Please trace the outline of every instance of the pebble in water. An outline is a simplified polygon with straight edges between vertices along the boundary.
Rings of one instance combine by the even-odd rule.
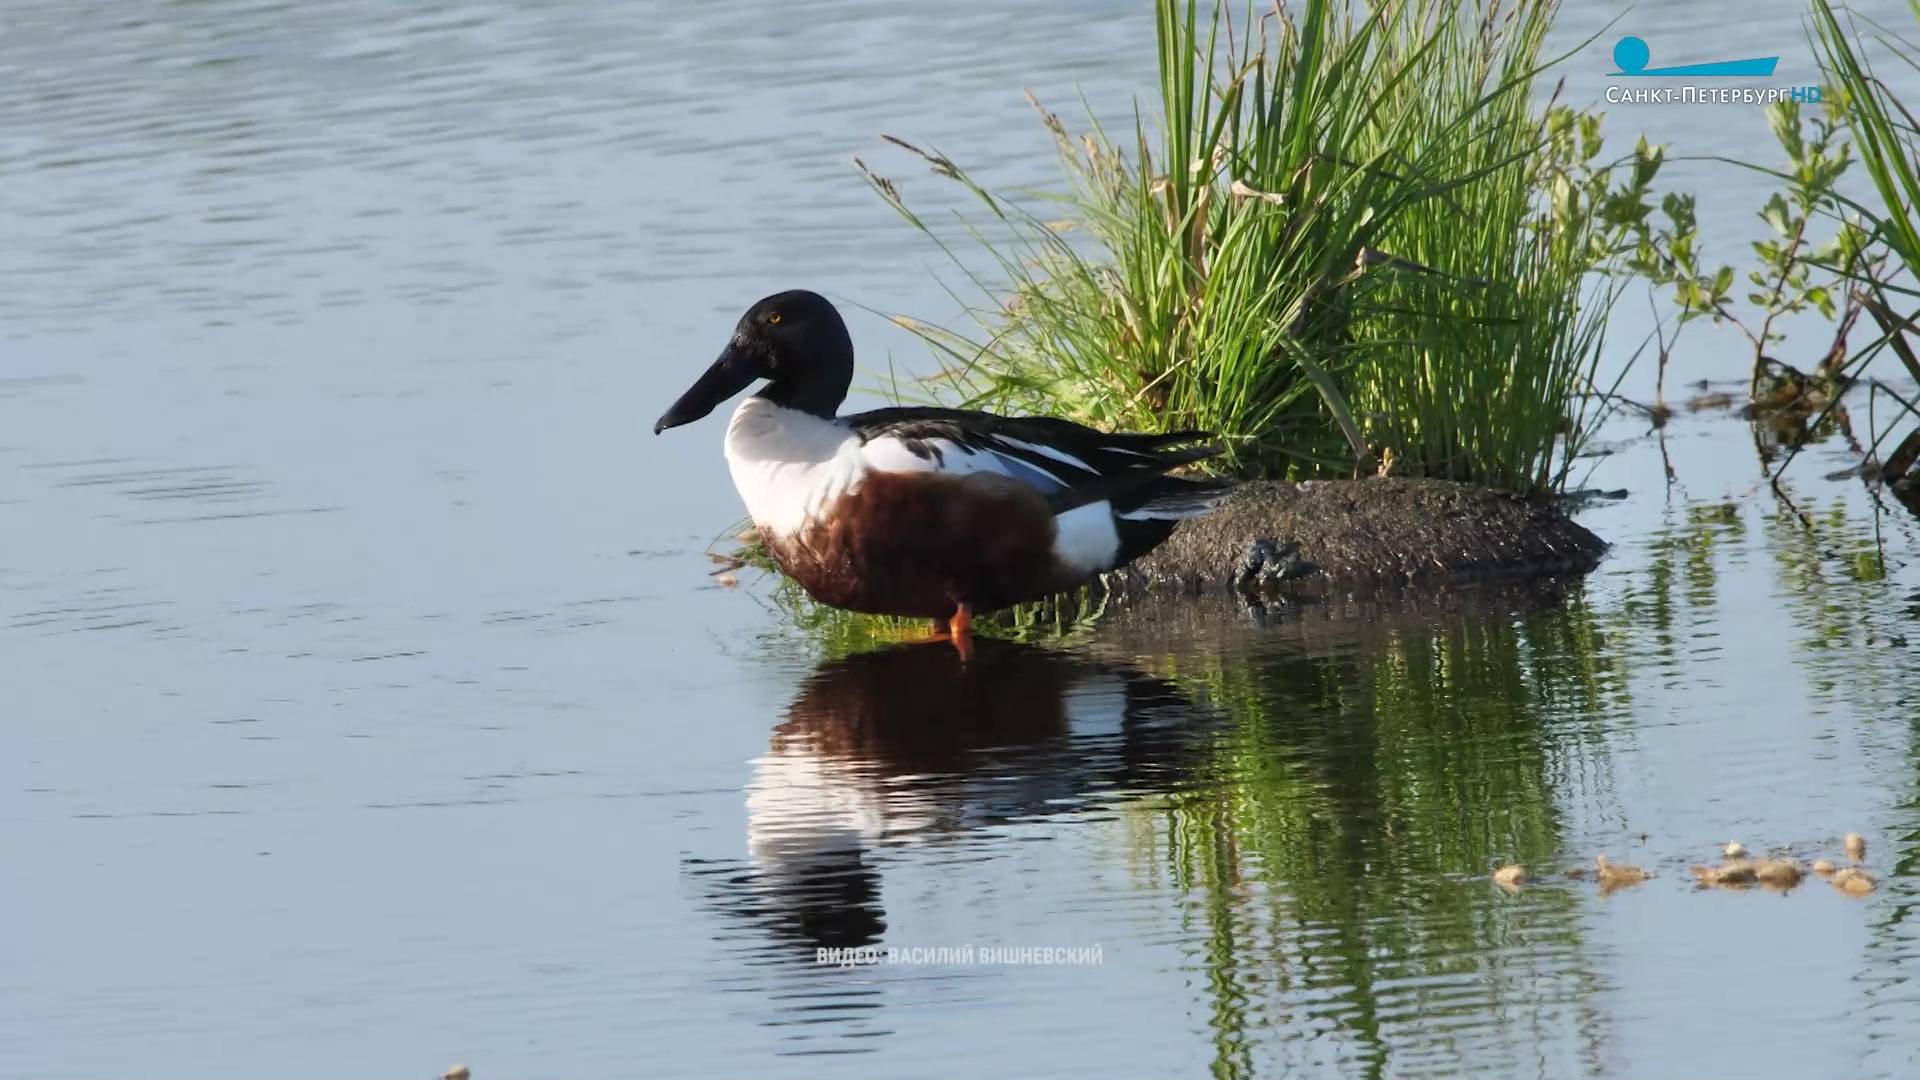
[[[1866,843],[1863,836],[1856,832],[1848,832],[1844,839],[1844,850],[1848,858],[1855,863],[1864,862],[1866,855]]]
[[[1783,890],[1792,889],[1803,880],[1804,872],[1796,860],[1785,858],[1771,858],[1758,861],[1753,867],[1756,878],[1763,884]]]
[[[1725,857],[1730,860],[1745,858],[1748,854],[1747,848],[1740,842],[1736,840],[1728,843],[1724,850]]]
[[[1836,871],[1829,880],[1832,885],[1849,895],[1856,896],[1864,896],[1873,892],[1877,885],[1876,880],[1868,873],[1853,867],[1847,867]]]
[[[1497,869],[1492,875],[1493,882],[1500,887],[1510,892],[1518,892],[1522,885],[1526,884],[1527,879],[1524,867],[1518,864],[1507,864]]]
[[[1645,882],[1650,875],[1642,868],[1634,865],[1614,863],[1603,855],[1595,858],[1595,876],[1603,893],[1608,893],[1618,889],[1636,886]]]
[[[1830,860],[1819,859],[1812,862],[1811,867],[1812,871],[1824,878],[1830,877],[1836,872],[1836,867]]]
[[[1754,884],[1758,879],[1754,864],[1745,858],[1735,858],[1717,867],[1693,866],[1692,871],[1704,887],[1720,887],[1743,888]]]

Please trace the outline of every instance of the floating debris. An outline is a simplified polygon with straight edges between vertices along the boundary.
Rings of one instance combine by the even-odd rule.
[[[731,573],[723,572],[712,576],[716,585],[726,588],[731,588],[738,585],[738,577]]]
[[[1736,858],[1716,867],[1693,865],[1692,871],[1703,887],[1743,888],[1755,884],[1758,879],[1754,864],[1745,858]]]
[[[470,1080],[471,1074],[470,1070],[464,1063],[448,1069],[443,1075],[442,1080]]]
[[[1864,837],[1856,832],[1848,832],[1845,836],[1843,844],[1844,850],[1848,858],[1855,863],[1865,862],[1867,848]]]
[[[1800,884],[1804,877],[1804,872],[1798,862],[1789,858],[1769,858],[1760,860],[1753,865],[1754,874],[1760,883],[1782,890],[1789,890]]]
[[[1837,870],[1829,879],[1830,883],[1839,890],[1853,896],[1865,896],[1874,891],[1878,882],[1867,872],[1854,867],[1847,867]]]
[[[1709,392],[1696,395],[1685,402],[1685,407],[1691,412],[1728,410],[1734,406],[1735,400],[1731,394],[1722,392]]]
[[[1637,886],[1645,882],[1650,875],[1642,868],[1634,865],[1614,863],[1603,855],[1595,858],[1595,876],[1603,893],[1610,893],[1618,889]]]
[[[1789,854],[1752,857],[1746,845],[1737,840],[1728,842],[1723,849],[1727,858],[1719,864],[1690,866],[1700,889],[1719,888],[1743,890],[1760,885],[1784,893],[1799,887],[1810,873],[1826,879],[1838,889],[1854,896],[1865,896],[1877,890],[1880,882],[1871,874],[1857,866],[1838,867],[1826,858],[1804,863]],[[1605,855],[1596,855],[1591,866],[1573,866],[1558,870],[1558,876],[1573,881],[1595,880],[1603,897],[1622,888],[1638,887],[1656,876],[1641,866],[1616,862]],[[1508,892],[1517,894],[1523,887],[1534,883],[1522,864],[1508,863],[1491,872],[1492,882]],[[1848,833],[1845,842],[1849,857],[1857,862],[1865,858],[1865,844],[1858,834]]]

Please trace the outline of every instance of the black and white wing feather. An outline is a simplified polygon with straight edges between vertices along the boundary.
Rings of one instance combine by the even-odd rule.
[[[867,466],[881,471],[965,473],[991,471],[1019,480],[1043,494],[1056,515],[1099,502],[1109,503],[1116,517],[1135,520],[1171,521],[1206,513],[1227,497],[1227,482],[1167,476],[1170,470],[1217,455],[1218,447],[1199,444],[1212,437],[1206,432],[1108,433],[1056,418],[1002,416],[981,411],[908,407],[882,409],[844,417],[839,420],[858,436]]]

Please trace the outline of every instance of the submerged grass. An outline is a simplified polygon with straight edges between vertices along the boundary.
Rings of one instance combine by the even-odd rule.
[[[972,307],[977,334],[912,324],[945,358],[945,388],[976,406],[1064,415],[1096,426],[1146,430],[1198,427],[1222,433],[1229,467],[1245,473],[1308,475],[1392,469],[1526,490],[1556,488],[1597,418],[1588,406],[1605,317],[1619,280],[1610,276],[1628,223],[1639,220],[1660,155],[1642,145],[1616,189],[1613,168],[1598,165],[1598,119],[1534,102],[1553,3],[1308,0],[1298,11],[1232,17],[1189,0],[1157,0],[1159,114],[1117,137],[1096,121],[1079,137],[1044,109],[1069,181],[1055,222],[980,186],[950,159],[897,140],[978,197],[992,218],[968,225],[995,268],[981,274],[908,207],[891,180],[866,173],[883,196],[946,249],[986,298]]]
[[[768,594],[770,604],[783,615],[782,623],[814,641],[826,655],[837,656],[887,643],[930,638],[934,629],[929,619],[876,615],[835,608],[811,599],[795,581],[784,576],[747,522],[741,522],[708,547],[709,557],[722,565],[722,572],[751,569],[771,577],[774,582]],[[975,629],[980,635],[1023,641],[1063,641],[1091,628],[1104,613],[1107,597],[1097,582],[1081,588],[976,616]],[[728,536],[736,545],[720,551]]]
[[[936,636],[931,620],[867,614],[839,609],[814,601],[793,580],[781,577],[770,591],[771,602],[784,616],[784,624],[800,632],[828,656],[838,656],[896,642],[931,640]],[[1066,642],[1091,629],[1104,612],[1106,596],[1093,586],[977,616],[974,623],[975,635],[1018,641]]]

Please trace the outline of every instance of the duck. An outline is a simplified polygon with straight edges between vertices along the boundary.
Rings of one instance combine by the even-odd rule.
[[[1105,432],[1063,419],[941,407],[890,407],[840,416],[856,370],[852,337],[834,303],[812,290],[791,290],[764,297],[742,315],[717,359],[655,423],[655,435],[700,420],[751,385],[765,384],[735,407],[725,433],[724,452],[734,484],[773,562],[816,601],[844,610],[933,620],[935,634],[965,649],[975,615],[1070,590],[1140,557],[1166,540],[1180,522],[1215,510],[1231,493],[1230,481],[1172,474],[1221,452],[1210,433],[1194,430],[1153,433]]]

